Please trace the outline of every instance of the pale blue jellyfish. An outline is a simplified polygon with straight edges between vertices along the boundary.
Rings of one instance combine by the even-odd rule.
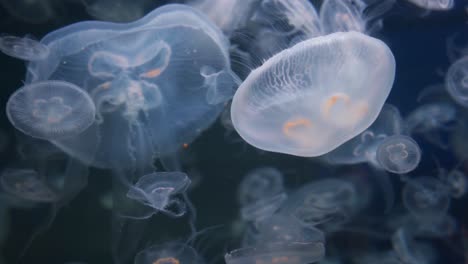
[[[22,87],[12,94],[7,103],[6,110],[9,119],[13,126],[25,134],[37,138],[49,140],[56,140],[78,136],[81,133],[90,127],[95,121],[95,117],[96,111],[94,103],[88,94],[74,84],[62,81],[40,81]]]
[[[435,259],[435,255],[434,250],[430,244],[426,242],[420,242],[415,240],[411,231],[404,228],[399,228],[391,237],[392,246],[398,258],[402,263],[409,264],[414,264],[433,263]]]
[[[49,51],[48,47],[33,39],[27,36],[22,38],[20,37],[8,35],[3,35],[5,36],[0,36],[0,51],[12,57],[28,61],[32,61],[45,59],[49,55]]]
[[[406,0],[409,2],[421,8],[438,11],[451,10],[454,6],[454,0]]]
[[[414,170],[418,166],[421,159],[421,150],[416,142],[410,137],[403,135],[394,135],[384,139],[377,147],[376,150],[375,159],[379,166],[387,171],[394,173],[402,174],[407,173]]]
[[[55,190],[42,179],[41,178],[36,171],[29,169],[6,169],[2,174],[0,180],[1,187],[5,192],[15,196],[22,199],[35,202],[48,202],[50,203],[58,201],[59,197],[59,193]]]
[[[229,65],[228,42],[221,32],[211,21],[196,10],[183,5],[167,5],[153,11],[139,20],[126,24],[90,21],[77,23],[50,33],[40,41],[49,48],[50,54],[47,60],[31,63],[28,68],[27,83],[50,79],[64,80],[80,87],[91,96],[96,106],[97,118],[91,126],[78,136],[64,140],[52,140],[55,144],[72,156],[88,164],[105,168],[124,168],[133,167],[137,163],[148,166],[155,158],[178,151],[185,144],[190,143],[204,130],[213,123],[222,110],[225,101],[231,97],[237,84]],[[224,90],[232,91],[229,96]],[[217,95],[224,96],[221,100]]]
[[[445,82],[446,88],[448,92],[455,102],[465,107],[468,107],[468,56],[466,56],[461,58],[452,64],[448,70]]]
[[[395,61],[390,49],[381,41],[357,32],[345,32],[309,39],[279,53],[268,60],[260,67],[252,71],[236,92],[231,107],[231,116],[235,129],[246,142],[260,149],[299,156],[312,157],[325,154],[367,129],[377,117],[392,87],[395,71]],[[378,67],[374,64],[379,60]]]

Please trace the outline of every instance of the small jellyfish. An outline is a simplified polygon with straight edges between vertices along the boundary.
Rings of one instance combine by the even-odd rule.
[[[350,182],[338,179],[326,179],[310,183],[293,192],[288,199],[282,205],[279,213],[291,216],[304,226],[310,227],[319,225],[326,229],[335,229],[350,220],[350,219],[357,210],[359,206],[358,195],[355,186]]]
[[[453,8],[454,6],[454,0],[406,0],[409,2],[419,7],[430,10],[440,11],[449,10]]]
[[[224,258],[227,264],[252,264],[265,263],[288,264],[302,264],[318,262],[325,256],[325,238],[323,232],[317,229],[303,226],[292,218],[281,215],[276,215],[261,223],[258,234],[253,245],[240,248],[227,253]]]
[[[49,202],[49,203],[57,201],[59,198],[59,194],[40,178],[36,171],[29,169],[7,169],[1,174],[0,182],[2,189],[6,192],[23,199],[35,202]]]
[[[402,263],[409,264],[419,264],[432,263],[435,257],[434,254],[434,250],[430,244],[422,242],[415,241],[412,234],[407,230],[403,228],[399,228],[392,236],[391,239],[393,248],[396,254]]]
[[[445,82],[446,88],[449,94],[453,99],[456,102],[464,107],[468,107],[468,56],[465,56],[454,62],[449,68],[447,72]]]
[[[277,211],[287,197],[286,193],[284,192],[283,177],[281,173],[277,169],[266,167],[258,168],[248,173],[242,181],[239,187],[238,195],[241,206],[241,214],[243,219],[249,221],[260,221],[272,215],[276,211]]]
[[[457,199],[463,197],[466,193],[468,189],[467,176],[461,171],[457,169],[451,171],[446,175],[445,182],[448,185],[449,191],[452,197]]]
[[[421,222],[432,222],[441,218],[447,213],[450,203],[450,197],[446,186],[442,182],[435,178],[431,177],[417,177],[419,178],[409,179],[405,185],[402,194],[403,204],[412,215]]]
[[[325,154],[367,129],[377,117],[392,87],[395,73],[395,60],[389,48],[381,41],[357,32],[344,32],[313,38],[299,43],[294,46],[275,55],[258,68],[252,71],[236,92],[232,101],[231,114],[235,129],[246,142],[260,149],[299,156],[312,157]],[[379,66],[375,67],[375,61],[380,61]]]
[[[49,48],[45,45],[31,38],[27,37],[22,37],[24,38],[8,35],[0,36],[0,51],[12,57],[28,61],[43,60],[49,56]]]
[[[135,258],[134,264],[182,264],[186,263],[195,264],[200,264],[204,263],[203,259],[199,255],[193,248],[185,244],[173,242],[169,242],[164,244],[151,246],[146,248],[138,253]]]
[[[127,193],[127,197],[131,199],[139,202],[146,206],[148,210],[144,210],[137,215],[127,215],[129,217],[145,219],[150,217],[158,212],[161,212],[172,217],[179,217],[185,214],[186,208],[184,201],[176,197],[179,194],[183,194],[187,189],[191,181],[185,173],[179,172],[155,172],[141,177],[133,187],[132,185]]]
[[[386,138],[378,144],[376,151],[376,161],[379,165],[379,166],[387,171],[394,173],[402,174],[407,173],[413,170],[418,166],[421,159],[421,150],[416,142],[411,138],[407,136],[403,135],[395,135]]]
[[[13,126],[25,134],[37,138],[49,140],[55,140],[63,138],[69,138],[78,135],[91,126],[95,119],[95,106],[88,94],[73,84],[62,81],[44,81],[27,85],[19,89],[9,98],[6,108],[7,115]]]

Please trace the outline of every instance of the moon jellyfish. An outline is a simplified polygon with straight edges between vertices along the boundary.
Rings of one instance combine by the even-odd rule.
[[[52,141],[68,154],[87,164],[102,168],[123,169],[138,166],[148,166],[156,158],[174,153],[181,149],[184,144],[189,144],[201,133],[214,122],[225,105],[215,96],[214,104],[207,102],[207,94],[226,96],[222,89],[229,88],[233,93],[234,75],[230,69],[228,50],[228,41],[217,27],[198,11],[187,6],[174,4],[162,6],[137,21],[125,24],[91,21],[77,23],[50,33],[40,41],[49,48],[51,55],[48,59],[31,63],[28,68],[27,83],[50,79],[58,79],[65,80],[80,87],[90,95],[96,106],[97,120],[80,135],[69,139],[61,139]],[[230,86],[226,85],[230,76],[233,78]],[[204,71],[209,68],[209,75]]]
[[[377,117],[391,89],[395,73],[395,60],[389,48],[381,41],[356,32],[345,32],[309,39],[277,54],[251,73],[235,93],[231,108],[232,120],[236,130],[245,141],[260,149],[299,156],[312,157],[325,154],[367,129]],[[374,61],[380,61],[377,67]]]
[[[22,37],[24,38],[8,35],[4,36],[0,36],[0,51],[12,57],[28,61],[40,60],[44,59],[49,55],[49,51],[48,47],[44,45],[39,42],[28,37]]]
[[[182,263],[200,264],[205,262],[202,259],[193,248],[187,245],[180,243],[171,242],[160,245],[156,245],[146,248],[138,253],[135,258],[134,264],[178,264]]]
[[[283,188],[283,177],[280,171],[273,168],[264,167],[266,168],[258,168],[248,173],[242,181],[240,185],[238,194],[241,207],[241,214],[243,219],[249,221],[260,221],[271,216],[274,212],[278,210],[281,205],[287,197]]]
[[[433,249],[430,244],[415,241],[410,233],[406,230],[400,227],[392,236],[391,240],[393,248],[396,254],[401,261],[406,264],[415,264],[432,263],[435,257],[433,251]]]
[[[468,56],[465,56],[453,63],[449,68],[447,73],[445,82],[446,84],[446,88],[448,92],[455,102],[465,107],[468,107]]]
[[[454,0],[406,0],[409,2],[419,7],[430,10],[441,11],[452,9],[454,6]]]
[[[257,263],[298,264],[314,263],[320,261],[325,256],[325,246],[324,248],[325,239],[323,234],[319,229],[304,227],[291,218],[279,215],[276,215],[263,222],[259,228],[259,234],[254,245],[240,248],[232,251],[225,255],[225,260],[227,264],[253,264]]]
[[[324,229],[335,229],[350,220],[350,219],[360,206],[359,203],[357,191],[354,185],[350,182],[338,179],[326,179],[310,183],[293,192],[287,200],[282,205],[279,214],[289,215],[305,226],[323,226]]]
[[[56,202],[59,198],[59,194],[41,179],[37,172],[33,170],[29,169],[6,169],[2,174],[0,179],[0,183],[3,190],[8,193],[16,197],[26,200],[36,202]]]
[[[376,152],[376,160],[379,165],[380,166],[387,171],[400,174],[407,173],[415,169],[418,165],[421,159],[421,151],[417,143],[411,138],[407,136],[403,135],[394,135],[383,140],[378,146]]]
[[[326,0],[321,4],[320,15],[320,20],[322,29],[324,33],[328,33],[352,31],[361,32],[363,33],[375,31],[381,27],[381,21],[377,18],[391,8],[394,2],[393,0],[374,1],[374,5],[369,7],[365,1],[361,0]]]
[[[385,104],[379,114],[376,120],[363,132],[322,157],[325,161],[331,164],[355,164],[369,162],[374,165],[376,148],[380,142],[389,136],[399,134],[403,132],[403,121],[399,111],[395,106],[389,104]]]
[[[136,212],[125,216],[132,218],[143,219],[150,217],[158,212],[161,212],[172,217],[179,217],[185,214],[186,208],[184,201],[176,197],[176,196],[185,192],[190,184],[190,180],[186,174],[181,172],[155,172],[141,177],[133,187],[132,185],[127,193],[128,198],[139,202],[146,207],[137,213]]]
[[[6,110],[8,118],[15,128],[28,135],[37,138],[49,140],[54,140],[76,136],[91,126],[95,119],[95,107],[93,102],[86,92],[82,90],[74,84],[62,81],[44,81],[27,85],[17,90],[9,99],[7,103]]]
[[[468,189],[467,176],[461,171],[456,169],[448,173],[445,179],[445,183],[448,185],[449,191],[452,197],[457,199],[460,198],[465,195]]]
[[[430,222],[441,218],[447,213],[450,203],[450,197],[446,186],[442,182],[435,178],[429,177],[419,177],[417,178],[408,180],[403,189],[402,195],[403,203],[407,209],[414,217],[422,222]]]

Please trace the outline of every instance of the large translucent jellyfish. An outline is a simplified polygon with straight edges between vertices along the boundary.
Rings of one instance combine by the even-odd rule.
[[[448,70],[446,77],[445,84],[446,82],[446,88],[448,92],[453,99],[455,101],[459,104],[465,107],[468,107],[468,56],[465,56],[453,63]]]
[[[413,170],[418,166],[421,159],[421,150],[416,142],[410,137],[403,135],[395,135],[385,138],[377,147],[375,157],[378,166],[390,172],[395,173],[402,174],[407,173]]]
[[[241,85],[234,96],[231,108],[232,121],[239,135],[250,144],[260,149],[300,156],[312,157],[325,154],[367,129],[377,117],[391,89],[395,73],[395,60],[389,48],[381,41],[356,32],[332,34],[307,40],[277,54],[268,60],[260,67],[254,70]]]
[[[56,140],[62,138],[67,138],[76,136],[88,128],[95,120],[95,107],[93,102],[87,93],[75,85],[64,81],[44,81],[27,85],[17,90],[9,99],[7,103],[6,110],[8,118],[15,128],[28,135],[37,138],[51,140]]]
[[[448,210],[450,203],[450,197],[446,185],[437,179],[432,177],[417,177],[419,178],[409,179],[405,185],[402,194],[403,204],[414,217],[422,222],[432,222],[445,216]]]
[[[127,193],[127,198],[137,201],[146,206],[143,208],[133,208],[132,212],[125,215],[127,217],[141,219],[149,218],[154,214],[161,212],[172,217],[179,217],[185,214],[186,210],[186,205],[183,200],[177,197],[185,192],[190,184],[191,181],[185,173],[177,172],[155,172],[141,177],[133,187],[132,185]]]
[[[6,169],[2,174],[0,181],[1,186],[4,191],[22,199],[35,202],[56,202],[59,198],[59,193],[41,179],[37,172],[33,170],[29,169]]]
[[[303,225],[311,227],[314,226],[320,226],[327,229],[335,229],[350,220],[350,219],[360,207],[357,191],[354,185],[350,182],[338,179],[326,179],[310,183],[293,192],[282,206],[279,213],[290,216]]]
[[[211,21],[196,10],[185,5],[166,5],[155,10],[139,20],[126,24],[93,21],[76,23],[48,34],[40,41],[50,49],[50,56],[45,60],[29,64],[26,82],[30,83],[40,80],[54,79],[65,80],[78,86],[89,93],[95,103],[97,111],[97,120],[83,133],[71,139],[52,141],[58,146],[72,156],[88,164],[104,168],[129,168],[138,163],[148,165],[156,158],[181,149],[184,144],[190,143],[205,129],[214,122],[223,109],[224,101],[229,100],[237,86],[229,65],[228,42],[221,32]],[[227,96],[220,99],[215,95]],[[226,80],[233,77],[231,82]]]
[[[49,55],[49,51],[48,47],[29,37],[22,37],[24,38],[8,35],[0,36],[0,51],[12,57],[18,58],[23,60],[30,61],[45,59]]]
[[[452,9],[454,6],[454,0],[406,0],[417,6],[425,9],[432,10],[440,11]]]
[[[287,196],[284,190],[282,173],[275,169],[267,167],[261,167],[263,168],[258,168],[248,173],[242,181],[239,187],[238,195],[241,206],[241,215],[244,220],[253,221],[260,221],[271,216],[274,212],[278,210],[282,203],[286,200]]]
[[[232,251],[225,255],[225,260],[227,264],[245,264],[266,263],[289,264],[299,264],[314,263],[319,261],[325,256],[325,246],[324,248],[325,239],[323,233],[317,229],[303,226],[292,218],[281,215],[276,215],[263,222],[259,228],[259,233],[254,244],[250,246],[243,247]]]
[[[374,31],[381,28],[381,21],[377,18],[390,9],[395,1],[391,0],[374,1],[373,6],[369,7],[368,3],[362,0],[325,0],[322,4],[320,10],[320,20],[322,29],[324,33],[355,31],[365,33]]]
[[[186,263],[195,264],[199,264],[204,263],[203,259],[199,255],[193,248],[185,244],[172,242],[160,245],[156,245],[146,248],[138,253],[135,258],[134,264],[182,264]]]

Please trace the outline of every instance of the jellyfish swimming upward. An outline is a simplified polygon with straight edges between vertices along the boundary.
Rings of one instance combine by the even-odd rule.
[[[64,140],[53,140],[54,143],[70,155],[88,164],[103,168],[128,167],[133,165],[135,160],[147,164],[154,158],[166,153],[172,153],[191,141],[214,121],[221,112],[225,101],[231,99],[236,84],[234,75],[231,71],[227,50],[228,42],[219,29],[197,10],[184,5],[167,5],[155,10],[139,20],[126,24],[92,21],[76,23],[48,34],[41,41],[50,51],[48,58],[29,64],[26,82],[31,83],[43,80],[64,80],[82,88],[90,95],[96,107],[96,121],[78,136]]]
[[[340,32],[303,41],[290,48],[278,53],[252,72],[237,90],[232,102],[231,111],[232,120],[235,128],[242,138],[255,147],[265,150],[299,156],[312,157],[325,154],[362,132],[376,119],[391,89],[395,73],[395,60],[389,48],[381,41],[357,32]]]

